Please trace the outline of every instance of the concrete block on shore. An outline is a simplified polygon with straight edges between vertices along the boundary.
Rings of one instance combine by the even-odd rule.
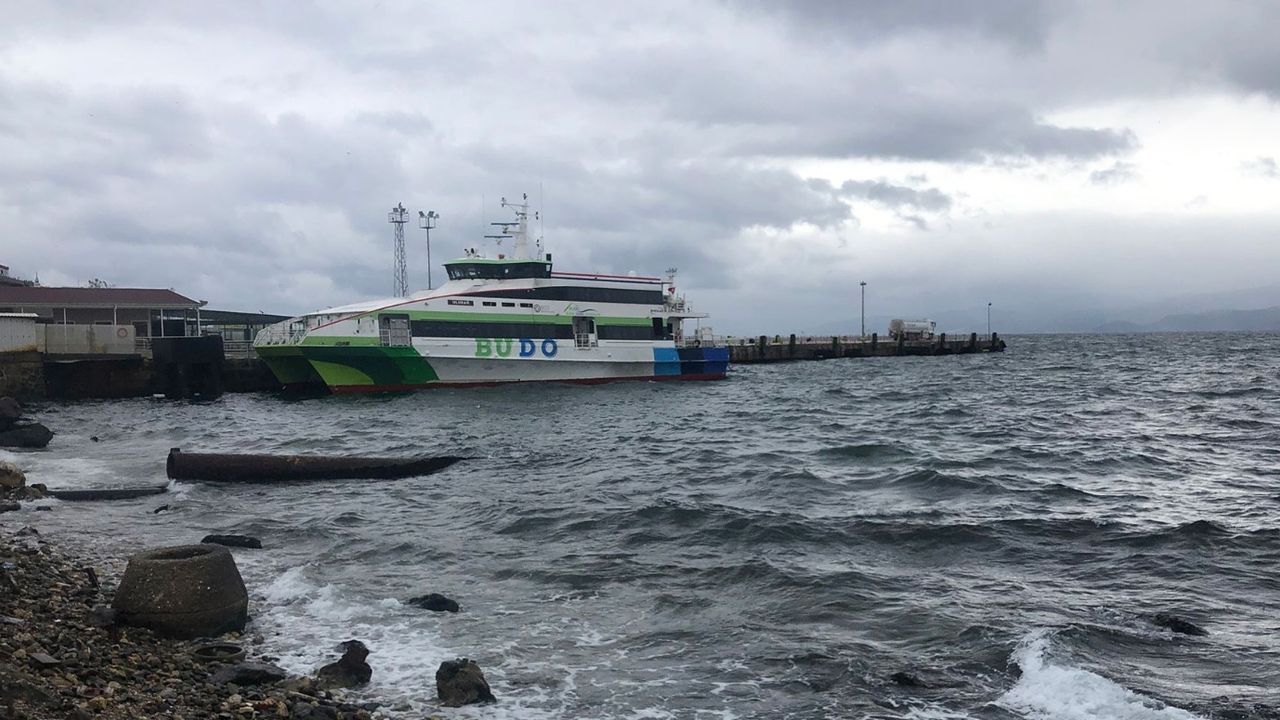
[[[230,551],[223,546],[202,544],[163,548],[137,554],[130,559],[115,596],[113,606],[122,624],[148,628],[165,636],[185,639],[216,636],[234,630],[242,630],[247,619],[247,592]]]

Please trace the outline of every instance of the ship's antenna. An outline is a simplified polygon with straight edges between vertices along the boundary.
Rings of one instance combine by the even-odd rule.
[[[544,229],[545,198],[542,178],[539,182],[539,211],[538,215],[539,225],[538,251],[539,259],[543,259]]]

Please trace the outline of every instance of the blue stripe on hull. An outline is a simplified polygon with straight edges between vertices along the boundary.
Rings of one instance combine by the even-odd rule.
[[[653,348],[654,362],[654,372],[655,376],[677,376],[682,374],[682,362],[677,350],[674,348]]]
[[[711,348],[654,348],[654,376],[715,375],[724,375],[727,371],[729,360],[729,349],[721,346]]]

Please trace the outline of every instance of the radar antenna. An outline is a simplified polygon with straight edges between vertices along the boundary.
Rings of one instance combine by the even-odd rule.
[[[491,226],[500,228],[497,234],[485,235],[485,238],[494,240],[500,245],[503,240],[513,239],[512,258],[525,259],[529,258],[528,249],[528,236],[529,204],[526,192],[519,203],[510,202],[504,197],[500,198],[502,207],[513,209],[516,220],[507,222],[491,222]]]

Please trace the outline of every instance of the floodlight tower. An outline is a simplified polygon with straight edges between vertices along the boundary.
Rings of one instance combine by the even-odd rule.
[[[406,220],[407,212],[401,202],[388,213],[388,221],[395,225],[394,242],[394,295],[403,297],[408,295],[407,273],[404,234],[404,224]]]
[[[865,339],[866,335],[865,330],[865,288],[868,282],[860,281],[861,295],[861,301],[860,305],[861,311],[861,338]]]
[[[441,216],[434,211],[428,211],[425,213],[419,210],[419,227],[426,231],[427,264],[428,268],[428,289],[432,289],[431,268],[430,230],[436,227],[436,223]]]

